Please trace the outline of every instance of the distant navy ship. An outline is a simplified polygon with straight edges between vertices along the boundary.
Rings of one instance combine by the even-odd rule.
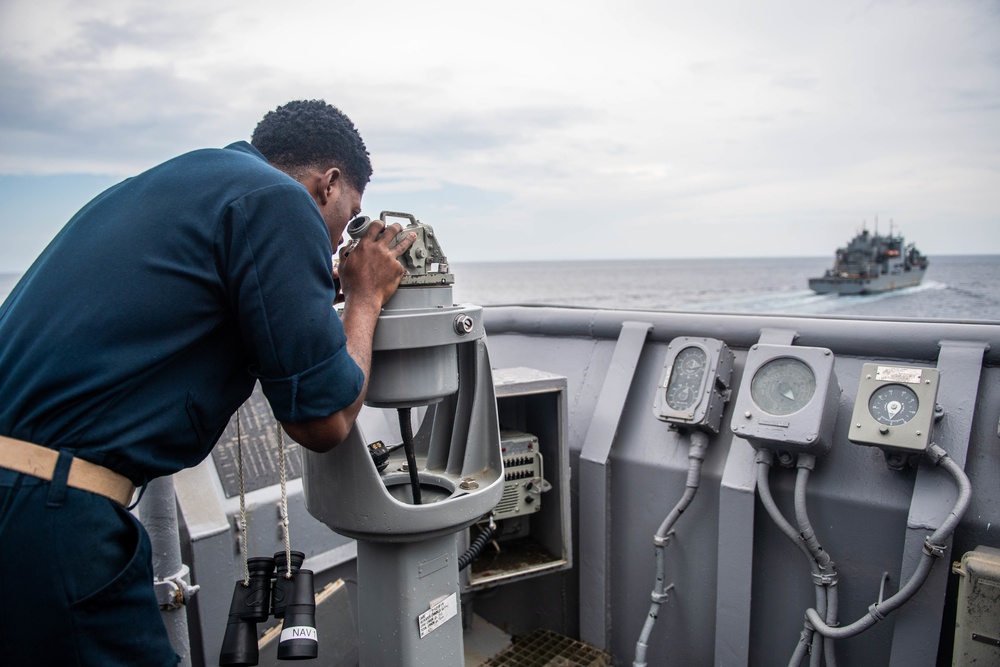
[[[809,279],[809,288],[819,294],[835,293],[841,295],[870,294],[919,285],[928,267],[928,259],[917,250],[913,244],[906,245],[903,237],[892,233],[882,235],[863,229],[847,246],[837,249],[834,266],[826,271],[824,276]]]

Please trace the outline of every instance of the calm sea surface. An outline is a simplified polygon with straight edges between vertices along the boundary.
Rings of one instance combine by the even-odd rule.
[[[606,308],[745,313],[856,315],[891,318],[905,317],[926,318],[1000,320],[1000,255],[932,257],[922,285],[882,294],[863,296],[816,295],[808,289],[808,277],[820,276],[833,260],[829,258],[782,258],[653,260],[482,264],[453,264],[455,301],[491,305],[524,303]]]
[[[484,305],[537,304],[603,308],[744,313],[852,315],[892,318],[902,317],[1000,321],[1000,255],[932,256],[928,272],[919,286],[876,295],[854,296],[817,295],[808,290],[807,278],[821,275],[832,262],[831,258],[680,259],[656,260],[498,263],[452,263],[455,278],[454,301]],[[19,278],[18,274],[0,274],[0,299],[4,299]]]

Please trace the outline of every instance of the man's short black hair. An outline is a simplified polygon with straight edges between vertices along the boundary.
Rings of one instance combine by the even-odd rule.
[[[266,114],[254,130],[251,142],[274,166],[295,176],[296,171],[305,167],[325,169],[336,166],[358,192],[362,193],[372,174],[371,162],[364,142],[352,121],[338,109],[322,100],[301,100],[290,102]]]

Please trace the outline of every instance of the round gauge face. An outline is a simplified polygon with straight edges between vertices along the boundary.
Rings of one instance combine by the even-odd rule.
[[[789,357],[780,357],[766,363],[758,369],[751,383],[751,398],[760,409],[769,414],[776,415],[787,415],[799,411],[808,404],[816,390],[816,378],[811,368],[801,360]]]
[[[900,384],[889,384],[881,387],[873,393],[869,401],[869,411],[871,415],[878,423],[889,426],[898,426],[908,422],[918,413],[919,403],[917,395],[907,386]]]
[[[682,350],[675,359],[666,391],[666,402],[671,409],[679,411],[688,411],[696,405],[700,398],[704,377],[707,371],[708,358],[706,353],[699,347],[689,347]]]

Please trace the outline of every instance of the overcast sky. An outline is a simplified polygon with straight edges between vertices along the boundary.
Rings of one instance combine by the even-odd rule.
[[[363,200],[366,214],[403,209],[434,226],[452,262],[489,260],[757,256],[829,256],[864,224],[887,232],[890,221],[927,254],[1000,253],[1000,2],[996,0],[875,1],[715,0],[518,1],[354,0],[350,2],[170,1],[0,0],[0,271],[23,271],[77,208],[113,182],[188,150],[247,139],[263,113],[294,98],[324,98],[351,116],[368,144],[376,172]]]

